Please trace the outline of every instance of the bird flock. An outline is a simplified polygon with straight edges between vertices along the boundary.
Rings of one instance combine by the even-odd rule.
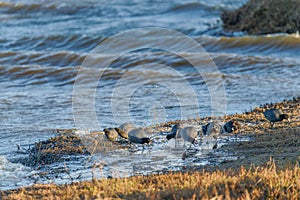
[[[226,123],[222,123],[217,121],[212,121],[202,126],[201,130],[199,130],[194,126],[190,125],[186,125],[180,122],[174,125],[171,130],[166,136],[167,140],[175,139],[176,141],[180,139],[184,141],[184,147],[186,143],[190,143],[190,148],[192,144],[193,145],[197,144],[197,138],[201,138],[206,137],[215,140],[215,144],[213,147],[213,149],[217,148],[217,140],[220,135],[224,133],[230,133],[235,132],[236,128],[233,121],[227,121]],[[115,128],[107,128],[103,130],[105,134],[107,139],[112,142],[117,141],[121,138],[123,140],[129,141],[130,143],[141,144],[148,144],[152,142],[151,137],[150,139],[149,134],[145,128],[136,128],[133,124],[129,123],[125,123]],[[283,113],[280,109],[276,109],[272,108],[274,109],[269,109],[264,112],[263,113],[266,119],[270,122],[270,126],[274,128],[274,123],[281,121],[285,119],[289,119],[288,115]]]

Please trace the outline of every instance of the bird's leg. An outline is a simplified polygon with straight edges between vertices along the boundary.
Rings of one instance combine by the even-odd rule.
[[[150,155],[151,152],[151,148],[149,143],[148,145],[148,152]]]
[[[144,145],[142,145],[143,149],[142,147],[142,154],[144,154],[145,149]]]
[[[275,128],[275,123],[273,122],[271,122],[271,127],[272,129]]]
[[[217,147],[217,138],[215,138],[215,143],[213,147],[213,149],[216,149]]]
[[[288,127],[292,126],[291,125],[291,121],[290,118],[286,119],[288,120]]]
[[[196,149],[196,145],[198,145],[198,143],[197,138],[195,139],[194,140],[191,144],[192,145],[193,143],[193,145]],[[191,147],[191,146],[190,145],[190,147]]]
[[[150,152],[150,148],[151,150],[154,145],[151,144],[153,143],[148,143],[147,146]]]

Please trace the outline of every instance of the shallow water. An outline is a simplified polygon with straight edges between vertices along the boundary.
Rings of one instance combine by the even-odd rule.
[[[225,112],[229,114],[241,112],[268,102],[275,102],[295,96],[299,96],[300,82],[299,76],[300,68],[299,52],[300,48],[300,39],[295,36],[281,34],[277,35],[250,36],[240,33],[231,34],[222,30],[219,16],[223,9],[230,9],[240,6],[244,1],[229,0],[195,1],[180,1],[176,0],[160,1],[133,1],[129,3],[119,0],[107,2],[85,0],[78,2],[41,0],[37,1],[6,0],[0,2],[0,85],[1,89],[0,104],[1,115],[0,120],[0,153],[2,160],[13,160],[16,156],[17,144],[24,148],[33,143],[53,136],[52,130],[56,128],[73,128],[77,125],[82,125],[86,129],[104,128],[118,125],[118,119],[131,121],[140,126],[154,124],[172,120],[209,116],[213,112],[214,106],[212,99],[218,99],[218,96],[210,96],[208,84],[223,85],[227,101],[221,103],[226,106]],[[184,34],[195,40],[208,52],[210,57],[201,57],[198,52],[191,51],[188,43],[174,37],[171,46],[182,49],[181,56],[201,60],[201,73],[183,58],[171,52],[157,49],[139,49],[125,53],[119,57],[104,71],[100,81],[96,82],[95,91],[95,106],[79,98],[79,104],[90,106],[77,110],[81,116],[73,115],[74,98],[73,94],[74,84],[78,79],[77,72],[84,67],[83,63],[90,58],[91,52],[101,42],[117,34],[135,28],[146,28],[147,27],[160,27],[175,30]],[[108,51],[118,51],[121,46],[116,43],[106,46],[107,52],[101,52],[102,58],[95,63],[100,63],[106,58],[112,56]],[[70,163],[70,170],[78,175],[85,170],[90,174],[90,168],[80,167],[82,160],[74,164]],[[130,86],[133,91],[130,95],[125,93],[114,93],[118,88],[124,89],[120,85]],[[6,171],[12,163],[3,161],[0,165],[3,169],[0,177],[6,177]],[[15,185],[5,178],[1,178],[0,189]],[[161,34],[160,45],[169,45],[168,36]],[[217,73],[211,71],[209,58],[213,60],[218,69]],[[175,169],[182,155],[174,154],[173,160]],[[125,171],[130,168],[133,174],[132,162],[124,161]],[[130,49],[134,44],[124,41],[121,48]],[[97,120],[95,125],[88,109],[92,109]],[[122,105],[116,103],[129,97],[129,103]],[[64,170],[63,163],[49,168]],[[153,160],[145,160],[146,164],[138,167],[147,167]],[[24,179],[24,185],[35,182]],[[134,161],[139,162],[141,157],[133,157]],[[137,173],[152,171],[145,168]],[[84,79],[87,84],[95,79]],[[90,175],[86,175],[81,179],[90,179]],[[142,29],[138,29],[137,34],[144,33]],[[169,167],[166,163],[163,167],[158,164],[158,168]],[[165,86],[161,85],[162,82],[170,84]],[[161,154],[158,150],[152,154]],[[18,166],[27,173],[27,169]],[[146,85],[144,80],[150,80]],[[86,94],[79,94],[80,98]]]
[[[91,155],[62,156],[67,160],[62,163],[58,162],[31,168],[18,163],[19,158],[26,159],[28,155],[17,153],[10,157],[11,161],[9,161],[3,156],[1,159],[2,168],[0,168],[1,176],[1,188],[5,190],[18,187],[31,185],[34,183],[48,183],[63,184],[75,181],[91,180],[93,178],[112,178],[127,177],[137,175],[164,174],[173,171],[180,171],[188,169],[201,169],[205,166],[212,165],[217,165],[226,162],[243,158],[234,154],[236,152],[226,152],[221,149],[222,146],[231,143],[251,140],[250,136],[238,136],[230,134],[223,134],[216,139],[208,137],[197,137],[198,142],[194,144],[186,143],[181,139],[176,140],[172,139],[168,141],[166,138],[167,131],[150,135],[152,139],[152,143],[147,145],[129,144],[125,141],[120,141],[119,145],[113,144],[106,146],[105,150],[100,150],[92,151]],[[87,141],[85,144],[91,149],[97,148],[92,143],[89,147]],[[217,142],[217,149],[212,149]],[[99,147],[105,144],[98,143]],[[195,125],[198,129],[202,127]],[[99,141],[106,141],[101,139],[101,135]],[[21,147],[22,152],[26,152]]]

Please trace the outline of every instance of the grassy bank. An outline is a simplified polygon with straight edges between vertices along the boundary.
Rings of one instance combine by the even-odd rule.
[[[255,167],[253,166],[248,169],[241,167],[237,170],[229,170],[209,172],[173,173],[161,175],[144,176],[140,176],[128,178],[100,180],[89,181],[58,186],[56,185],[34,185],[36,186],[5,192],[1,192],[1,199],[96,199],[110,198],[117,199],[210,199],[268,199],[299,199],[300,195],[300,170],[299,165],[289,166],[284,169],[278,170],[274,162],[270,161],[264,166]]]

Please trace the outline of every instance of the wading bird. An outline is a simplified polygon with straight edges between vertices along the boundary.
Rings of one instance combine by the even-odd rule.
[[[289,118],[287,114],[283,114],[282,110],[273,108],[274,109],[269,109],[264,112],[263,113],[267,120],[270,122],[272,128],[274,126],[275,122],[278,122],[283,120],[286,119],[288,120]]]
[[[146,133],[143,128],[132,129],[128,134],[128,137],[129,141],[133,143],[143,144],[147,143],[146,144],[150,143],[150,141],[151,141],[149,137],[147,137]]]
[[[118,135],[117,131],[113,128],[107,128],[103,130],[105,134],[108,139],[108,140],[112,141],[116,141],[118,139]]]
[[[131,130],[135,129],[134,125],[130,123],[124,123],[122,124],[121,124],[119,128],[115,128],[119,135],[121,137],[125,139],[128,139],[128,134]]]

